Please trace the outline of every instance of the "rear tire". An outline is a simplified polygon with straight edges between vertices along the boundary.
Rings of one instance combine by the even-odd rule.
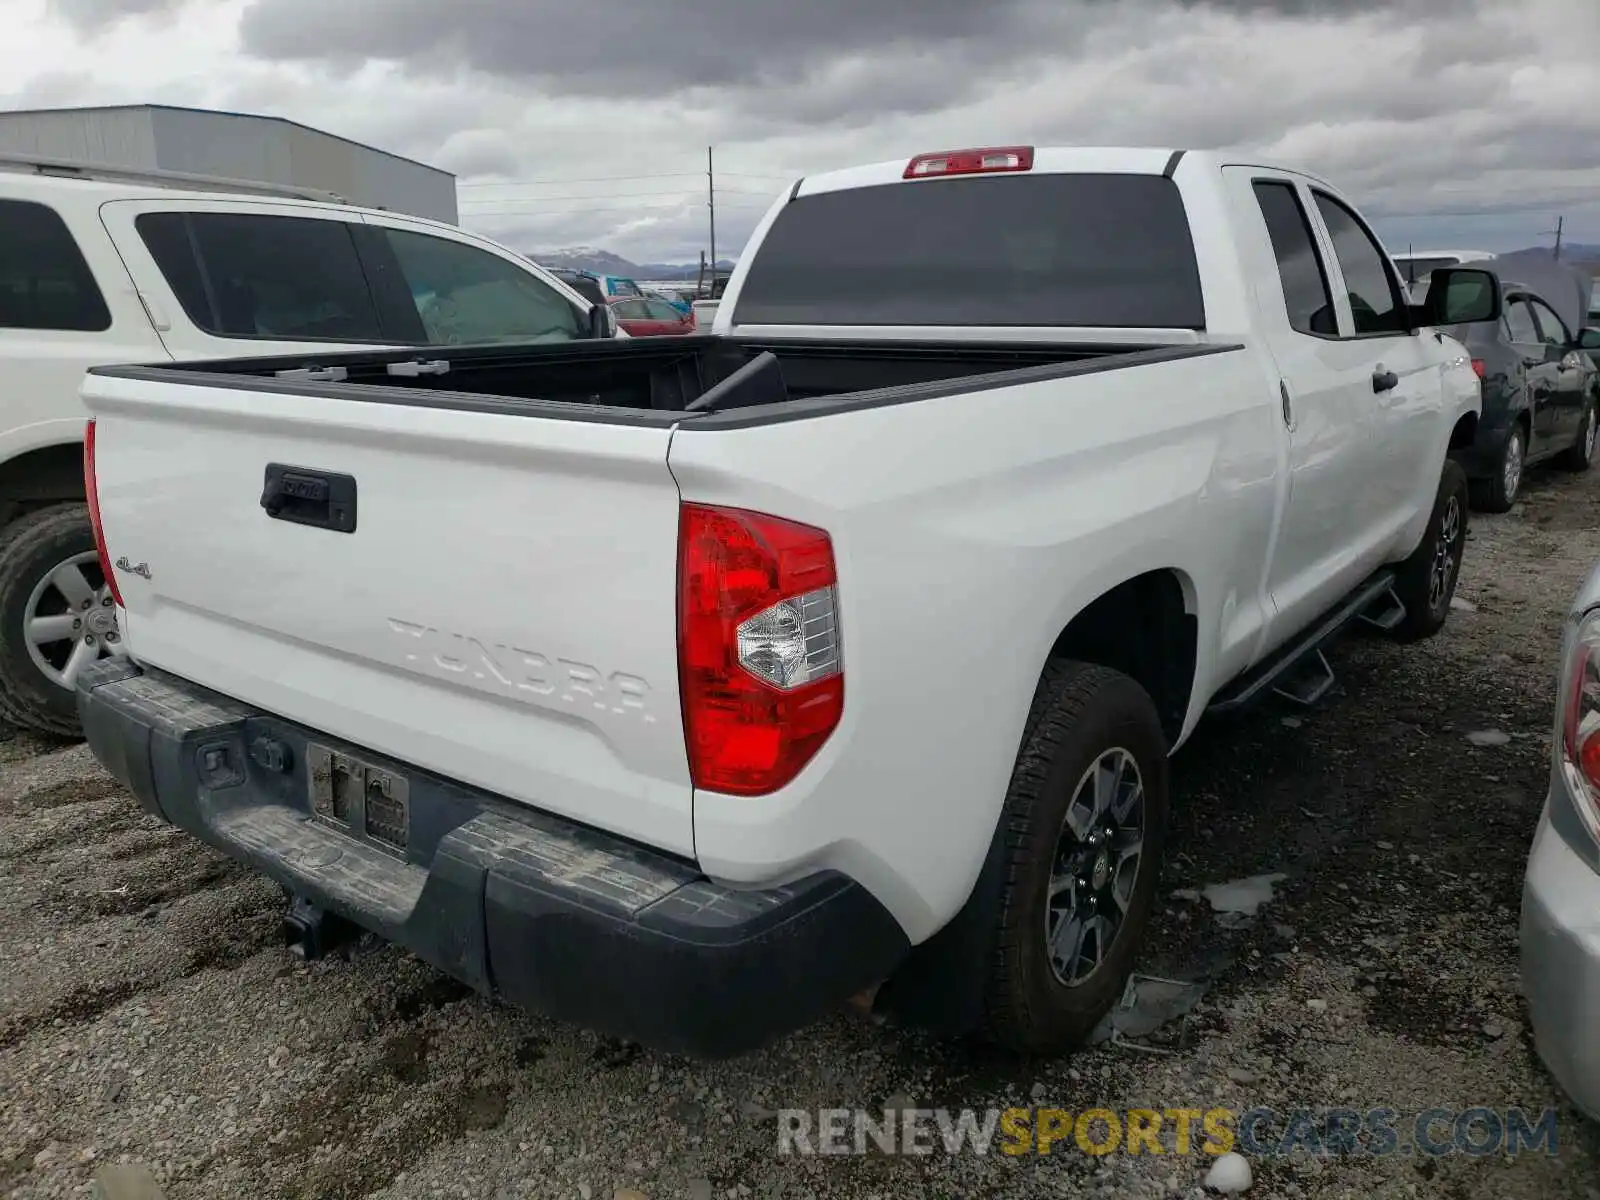
[[[67,503],[45,507],[23,515],[0,531],[0,717],[16,726],[59,737],[82,737],[74,688],[62,684],[84,664],[112,648],[100,636],[72,660],[86,633],[103,624],[114,634],[115,609],[111,607],[95,553],[94,538],[84,503]],[[60,639],[40,641],[41,619],[63,624]],[[70,584],[71,596],[50,582],[58,569],[66,569],[61,578]]]
[[[1004,853],[997,935],[985,993],[983,1033],[992,1042],[1023,1053],[1054,1055],[1081,1045],[1121,996],[1151,915],[1168,819],[1167,741],[1154,704],[1142,687],[1124,674],[1096,665],[1057,660],[1048,665],[1038,686],[1004,806]]]
[[[1510,511],[1519,495],[1521,484],[1526,467],[1527,436],[1520,421],[1513,425],[1504,445],[1494,476],[1483,480],[1473,481],[1470,488],[1470,499],[1473,507],[1480,511],[1499,514]]]
[[[1465,473],[1455,460],[1445,461],[1432,513],[1420,544],[1398,568],[1394,589],[1406,611],[1406,616],[1393,635],[1406,642],[1433,637],[1445,625],[1458,579],[1468,527],[1468,488]]]
[[[1588,470],[1593,462],[1597,439],[1597,430],[1600,426],[1600,403],[1591,398],[1586,405],[1578,436],[1573,446],[1556,458],[1555,463],[1566,470],[1579,472]]]

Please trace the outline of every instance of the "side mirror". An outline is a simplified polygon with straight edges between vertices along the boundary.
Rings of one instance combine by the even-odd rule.
[[[618,326],[615,314],[609,304],[596,304],[591,307],[588,314],[588,326],[590,339],[610,339],[616,337]]]
[[[1499,278],[1492,272],[1468,267],[1439,268],[1431,273],[1427,294],[1423,303],[1411,308],[1416,326],[1439,326],[1498,321],[1502,313],[1503,301]]]
[[[1600,328],[1588,327],[1581,331],[1578,344],[1583,350],[1600,350]]]

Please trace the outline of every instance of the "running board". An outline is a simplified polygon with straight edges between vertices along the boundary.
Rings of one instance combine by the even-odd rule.
[[[1383,632],[1392,632],[1405,620],[1406,612],[1404,605],[1391,585],[1386,594],[1375,601],[1370,608],[1362,612],[1359,620]]]
[[[1385,605],[1369,621],[1381,628],[1392,629],[1405,614],[1393,592],[1394,573],[1385,569],[1369,579],[1306,633],[1222,689],[1208,705],[1207,712],[1214,715],[1237,711],[1273,692],[1298,704],[1309,705],[1319,701],[1334,684],[1334,674],[1322,651],[1348,625],[1361,618],[1382,601],[1393,597],[1393,609]],[[1400,616],[1390,618],[1395,609]]]

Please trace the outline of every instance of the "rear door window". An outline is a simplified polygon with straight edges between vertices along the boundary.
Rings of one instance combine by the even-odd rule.
[[[490,251],[442,237],[389,227],[371,227],[398,265],[429,344],[450,345],[514,342],[552,342],[574,340],[583,336],[579,311],[563,296],[531,272]]]
[[[1537,320],[1544,344],[1564,349],[1572,345],[1574,340],[1561,318],[1547,304],[1530,298],[1529,303]]]
[[[341,221],[255,213],[189,212],[154,212],[138,215],[134,226],[191,321],[206,333],[225,338],[356,342],[384,340],[380,319],[347,223]]]
[[[755,253],[738,299],[736,317],[742,325],[875,326],[1205,328],[1205,315],[1198,264],[1181,195],[1175,182],[1158,175],[1073,173],[984,176],[904,182],[800,197],[785,205]]]
[[[1265,220],[1276,260],[1290,326],[1299,332],[1321,337],[1336,337],[1339,333],[1326,271],[1315,242],[1312,227],[1294,186],[1288,182],[1259,181],[1253,184],[1253,190]]]
[[[61,216],[53,209],[36,202],[5,200],[0,201],[0,328],[84,332],[100,332],[111,328],[111,318],[106,302],[81,251]]]

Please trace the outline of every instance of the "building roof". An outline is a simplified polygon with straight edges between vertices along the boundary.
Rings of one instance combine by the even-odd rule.
[[[388,151],[286,118],[261,114],[173,105],[145,103],[138,104],[75,106],[0,111],[0,121],[12,117],[51,114],[129,111],[165,111],[236,118],[272,123],[295,128],[410,164],[454,180],[457,176],[453,173],[424,162]]]

